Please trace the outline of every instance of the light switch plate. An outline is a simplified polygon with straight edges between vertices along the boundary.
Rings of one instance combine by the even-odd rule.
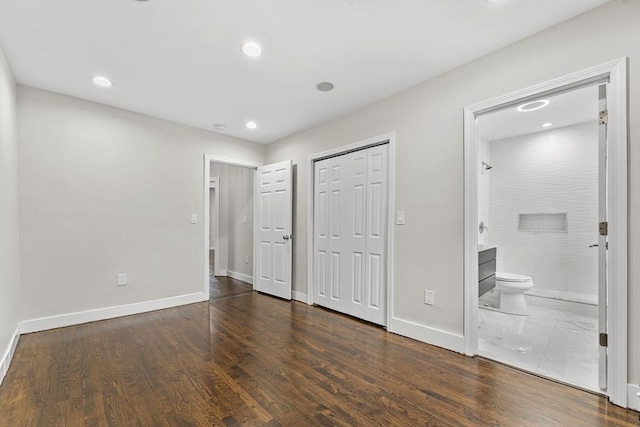
[[[191,214],[191,216],[190,223],[193,224],[197,224],[198,220],[198,214]]]
[[[405,212],[403,211],[397,211],[396,222],[397,225],[404,225],[405,223]]]

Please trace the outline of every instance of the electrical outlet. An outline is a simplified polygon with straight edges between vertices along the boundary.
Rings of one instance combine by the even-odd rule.
[[[127,284],[127,274],[125,273],[121,273],[119,274],[118,275],[118,286],[123,286]]]
[[[425,290],[424,299],[424,303],[428,305],[434,305],[434,291],[429,290]]]

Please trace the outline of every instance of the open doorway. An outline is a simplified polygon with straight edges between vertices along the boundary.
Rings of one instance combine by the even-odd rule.
[[[293,180],[291,160],[264,165],[248,161],[228,159],[204,154],[204,252],[204,293],[207,298],[211,298],[210,279],[210,264],[213,257],[214,280],[237,281],[254,290],[290,301],[292,292],[292,258],[293,250],[292,217],[292,184]],[[212,194],[217,198],[220,213],[218,217],[218,232],[215,238],[215,254],[211,255],[211,178],[218,178],[216,191]],[[226,187],[225,182],[229,183],[228,194],[231,201],[225,201]]]
[[[205,201],[207,208],[206,228],[208,245],[207,252],[208,285],[210,297],[215,298],[250,291],[253,287],[253,197],[255,173],[255,167],[251,166],[225,163],[209,160],[208,177],[208,200]]]
[[[606,269],[606,263],[599,264],[599,211],[606,211],[606,190],[600,191],[599,177],[605,175],[606,164],[599,162],[599,148],[606,140],[599,141],[599,104],[606,101],[603,87],[593,85],[478,116],[478,156],[480,161],[478,178],[479,266],[478,354],[485,357],[543,376],[595,392],[600,392],[599,377],[598,315],[602,314],[606,325],[606,303],[599,301],[599,268]]]
[[[598,258],[586,256],[586,264],[591,268],[590,279],[597,277],[597,326],[596,344],[598,351],[598,372],[597,391],[606,395],[617,405],[626,406],[627,348],[627,147],[626,57],[464,108],[465,110],[465,312],[464,322],[465,338],[465,353],[472,356],[483,353],[479,348],[479,329],[480,295],[492,287],[490,281],[497,287],[497,258],[500,247],[492,248],[491,235],[486,243],[480,236],[480,230],[487,232],[487,223],[480,224],[479,178],[483,172],[490,176],[498,167],[494,157],[488,160],[480,157],[490,155],[482,151],[480,129],[482,117],[502,110],[544,108],[550,99],[583,88],[597,88],[598,114],[595,125],[598,131],[598,153],[597,168],[598,214],[590,229],[589,240],[581,250],[597,252]],[[491,219],[496,229],[510,224],[513,233],[534,233],[543,229],[545,233],[562,233],[574,226],[580,212],[574,214],[562,209],[532,209],[519,195],[506,202],[518,208],[518,212]],[[506,296],[509,304],[503,304],[502,311],[512,311],[514,315],[527,316],[520,308],[524,306],[514,301],[526,298],[521,291],[528,292],[537,281],[529,274],[503,274],[503,282],[511,282],[513,292],[500,290],[500,296]],[[503,250],[503,268],[512,261],[514,252]],[[512,346],[518,351],[527,352],[532,343],[520,342]],[[554,275],[536,272],[540,278],[541,290],[547,287],[544,282]],[[573,381],[526,369],[537,374],[576,385]],[[537,174],[530,171],[522,175],[537,184]],[[553,183],[544,187],[540,197],[546,197],[545,191],[554,192]],[[570,267],[572,273],[587,267],[576,264]],[[570,262],[569,257],[556,257],[560,264]],[[508,162],[502,164],[503,172],[515,164]],[[546,162],[549,167],[556,165],[556,157]],[[548,144],[549,150],[558,150],[559,144]],[[553,118],[537,124],[553,123]],[[573,191],[569,197],[576,197],[578,192]],[[545,207],[542,202],[533,207]],[[507,239],[506,248],[513,242]],[[485,307],[490,308],[492,302],[487,302]],[[579,386],[593,390],[593,381],[591,387]],[[567,171],[560,170],[560,177]],[[538,298],[544,295],[529,295]]]

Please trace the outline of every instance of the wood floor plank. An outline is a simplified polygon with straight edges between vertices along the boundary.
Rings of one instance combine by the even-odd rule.
[[[251,286],[235,280],[217,278],[211,301],[142,314],[21,336],[11,367],[0,389],[0,426],[309,426],[313,425],[362,426],[380,425],[479,426],[638,426],[638,413],[611,405],[602,397],[542,379],[481,358],[471,358],[386,332],[382,328],[316,307],[277,299],[251,291]]]

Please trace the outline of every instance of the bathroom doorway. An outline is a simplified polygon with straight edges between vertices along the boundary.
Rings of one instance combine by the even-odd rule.
[[[613,403],[626,406],[626,100],[623,94],[625,63],[623,59],[480,104],[465,108],[465,197],[467,208],[465,215],[465,352],[470,355],[480,355],[550,379],[609,396]]]
[[[599,86],[595,85],[528,102],[478,117],[478,153],[481,164],[478,177],[478,216],[480,223],[478,241],[483,257],[489,250],[494,270],[481,267],[480,284],[488,283],[479,289],[478,355],[595,392],[600,392],[599,375],[598,315],[605,307],[599,308],[599,242],[598,229],[599,199],[606,206],[606,195],[599,192],[599,145],[606,141],[599,141]]]

